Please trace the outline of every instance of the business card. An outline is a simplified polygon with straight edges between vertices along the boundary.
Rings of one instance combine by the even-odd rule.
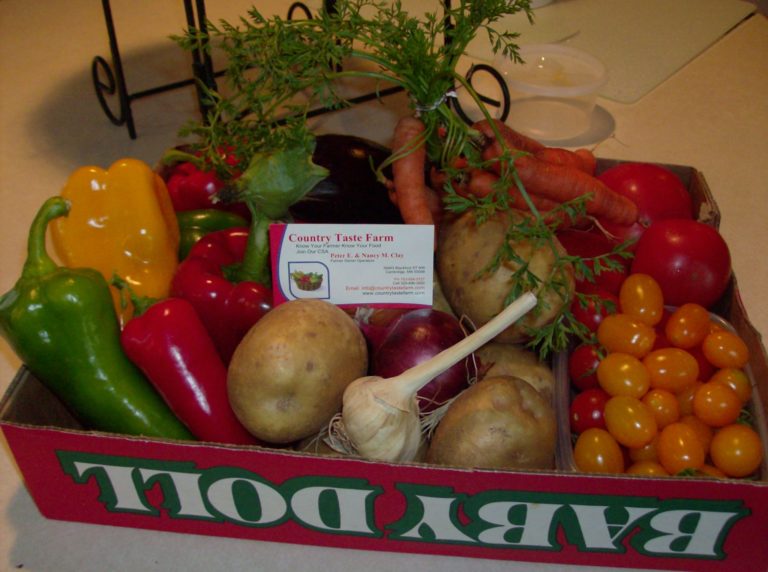
[[[364,306],[431,307],[433,300],[433,281],[434,227],[430,225],[382,224],[272,224],[270,230],[274,305],[294,299],[322,299],[340,306]]]

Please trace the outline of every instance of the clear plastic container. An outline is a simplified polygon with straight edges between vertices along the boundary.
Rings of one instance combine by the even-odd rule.
[[[516,63],[501,55],[495,57],[494,66],[505,78],[510,91],[511,104],[507,124],[519,132],[542,141],[555,141],[573,138],[586,132],[590,128],[598,90],[607,80],[606,68],[597,58],[579,49],[559,44],[522,45],[518,51],[525,63]]]

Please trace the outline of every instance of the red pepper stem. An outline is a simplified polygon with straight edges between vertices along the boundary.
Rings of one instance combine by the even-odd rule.
[[[271,285],[271,275],[269,265],[269,239],[268,230],[272,220],[259,211],[250,201],[245,201],[252,214],[252,219],[245,253],[242,263],[236,274],[236,281],[252,281],[267,286]]]
[[[66,199],[58,196],[48,198],[36,215],[30,227],[28,238],[27,257],[23,267],[22,274],[23,278],[30,278],[42,276],[55,270],[57,266],[48,253],[46,247],[46,234],[49,223],[53,220],[69,213],[70,205]]]

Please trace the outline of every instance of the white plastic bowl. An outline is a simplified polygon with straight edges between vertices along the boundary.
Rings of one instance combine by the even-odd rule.
[[[516,130],[542,141],[553,141],[573,138],[587,131],[590,127],[598,91],[607,79],[606,67],[594,56],[576,48],[558,44],[521,45],[519,52],[525,63],[514,63],[508,58],[497,56],[494,65],[505,78],[510,91],[511,105],[507,123]]]

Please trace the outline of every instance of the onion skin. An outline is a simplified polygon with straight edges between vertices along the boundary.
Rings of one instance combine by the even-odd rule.
[[[430,358],[461,340],[465,337],[465,333],[459,322],[454,316],[438,310],[426,308],[408,312],[395,321],[388,329],[386,334],[373,355],[372,364],[372,375],[388,378],[393,377]],[[471,360],[469,356],[436,377],[418,392],[419,408],[422,414],[429,412],[456,395],[468,386]]]

